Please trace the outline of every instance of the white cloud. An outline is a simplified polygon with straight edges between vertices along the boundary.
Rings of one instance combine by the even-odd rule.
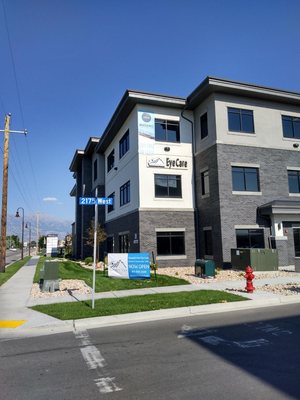
[[[42,201],[49,202],[56,202],[59,200],[55,197],[46,197],[42,199],[44,200]]]

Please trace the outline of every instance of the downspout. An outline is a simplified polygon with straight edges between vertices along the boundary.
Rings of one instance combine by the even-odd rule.
[[[196,259],[200,258],[199,234],[200,230],[199,229],[199,213],[197,205],[196,188],[196,175],[195,170],[196,172],[195,166],[196,168],[195,157],[195,151],[196,147],[195,143],[194,126],[194,122],[184,116],[184,112],[187,108],[187,106],[185,106],[183,110],[181,112],[181,117],[191,124],[192,134],[192,159],[193,173],[194,193],[193,192],[194,198],[195,210],[194,214],[195,228],[195,235],[196,255]]]

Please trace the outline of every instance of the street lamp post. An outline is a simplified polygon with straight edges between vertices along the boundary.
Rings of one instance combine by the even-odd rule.
[[[19,210],[22,210],[22,231],[21,248],[21,259],[23,259],[24,255],[23,251],[24,249],[24,209],[23,207],[19,207],[16,212],[15,218],[16,217],[20,217]]]
[[[31,245],[31,223],[29,222],[27,222],[25,226],[25,228],[29,229],[29,256],[31,255],[30,251]]]

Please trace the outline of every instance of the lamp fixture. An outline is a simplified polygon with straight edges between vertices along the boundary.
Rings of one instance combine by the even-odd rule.
[[[170,151],[170,147],[164,147],[164,151]]]

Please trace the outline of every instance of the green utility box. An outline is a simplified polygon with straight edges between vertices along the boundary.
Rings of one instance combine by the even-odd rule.
[[[40,287],[43,292],[54,292],[55,290],[59,290],[59,264],[58,262],[50,261],[45,261],[43,268],[40,271]]]
[[[202,275],[213,277],[215,276],[215,262],[212,260],[197,259],[195,262],[195,275],[198,276],[204,276]]]
[[[268,249],[246,248],[240,248],[238,249],[231,249],[231,260],[232,268],[236,269],[240,269],[244,270],[248,265],[251,266],[254,271],[273,271],[278,270],[278,254],[277,250],[273,249]]]

